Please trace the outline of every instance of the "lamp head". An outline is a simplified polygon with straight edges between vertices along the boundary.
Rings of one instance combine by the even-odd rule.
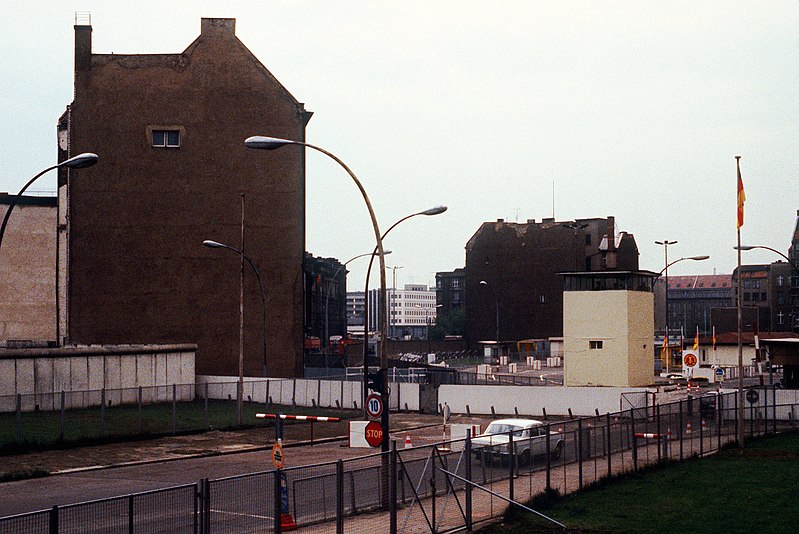
[[[701,255],[699,256],[695,256],[690,258],[691,260],[700,261],[706,260],[710,258],[710,256],[708,255]]]
[[[211,240],[203,240],[203,245],[209,248],[226,248],[226,246],[221,243]]]
[[[481,280],[479,283],[482,285],[488,285],[486,281],[485,280]]]
[[[251,136],[245,140],[245,146],[251,149],[274,150],[289,144],[299,144],[295,141],[265,136]]]
[[[419,213],[421,214],[430,216],[440,214],[444,212],[448,209],[447,206],[441,205],[428,209],[421,212]]]
[[[82,153],[66,160],[59,165],[60,166],[77,169],[89,167],[94,165],[99,161],[99,157],[93,153]]]
[[[732,247],[736,250],[746,251],[751,250],[755,248],[755,246],[745,246],[741,245],[743,246],[738,246]]]

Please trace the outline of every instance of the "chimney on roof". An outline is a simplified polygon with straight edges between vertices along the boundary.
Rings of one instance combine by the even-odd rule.
[[[607,216],[607,252],[615,251],[615,216]]]
[[[205,35],[213,33],[217,33],[235,35],[235,18],[201,18],[201,35]]]
[[[89,70],[91,66],[92,42],[91,36],[92,30],[90,13],[86,12],[76,12],[74,28],[75,34],[75,72]]]

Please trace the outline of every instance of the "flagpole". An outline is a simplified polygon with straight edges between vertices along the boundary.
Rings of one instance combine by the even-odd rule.
[[[737,416],[738,424],[738,448],[743,450],[744,446],[745,431],[744,424],[744,404],[743,371],[742,332],[742,284],[741,261],[741,235],[740,228],[742,224],[742,212],[743,206],[741,198],[741,194],[742,184],[740,170],[740,160],[741,156],[735,156],[737,171],[737,187],[736,185],[738,210],[737,221],[737,258],[738,272],[737,283],[737,335],[738,357],[738,412]]]

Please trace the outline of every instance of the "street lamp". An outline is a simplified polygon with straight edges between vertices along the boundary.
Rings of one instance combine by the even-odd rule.
[[[327,288],[325,300],[325,327],[326,355],[329,348],[329,339],[330,339],[328,327],[329,309],[329,301],[332,283],[329,283]],[[335,281],[339,273],[346,265],[355,260],[367,256],[374,254],[371,252],[357,255],[349,259],[338,267],[331,279]],[[391,250],[385,250],[383,255],[387,255],[391,254]]]
[[[500,337],[499,332],[499,314],[498,301],[497,296],[492,286],[488,284],[485,280],[482,280],[478,283],[487,287],[491,292],[494,297],[495,303],[495,315],[496,337],[497,357],[499,358],[500,353],[499,342]]]
[[[94,165],[99,161],[99,157],[93,153],[83,153],[66,160],[56,165],[51,166],[38,173],[25,184],[15,197],[12,198],[0,227],[0,248],[2,245],[2,241],[11,212],[18,202],[21,196],[33,182],[46,173],[51,170],[62,167],[77,169],[89,167]]]
[[[431,353],[431,344],[430,331],[431,321],[429,315],[429,311],[438,308],[443,307],[443,304],[438,304],[434,306],[424,307],[418,304],[414,304],[414,307],[421,309],[425,311],[426,327],[426,333],[428,349],[427,351],[428,355]]]
[[[348,166],[340,159],[329,151],[305,142],[262,136],[251,136],[245,140],[245,146],[252,149],[273,150],[289,145],[297,145],[313,149],[331,158],[343,168],[353,180],[361,193],[369,213],[376,241],[376,250],[379,255],[380,267],[380,295],[381,301],[385,302],[386,292],[386,278],[384,252],[381,233],[371,202],[361,182]],[[388,451],[388,406],[387,403],[383,413],[384,429],[383,427],[383,450]],[[383,373],[384,384],[387,376],[387,359],[385,352],[381,350],[381,369]],[[380,322],[381,340],[381,348],[386,336],[386,322],[383,315]],[[364,380],[364,390],[367,384]]]
[[[259,286],[262,304],[262,322],[263,354],[263,364],[264,376],[267,376],[267,354],[266,331],[266,310],[265,289],[261,278],[259,269],[254,263],[251,258],[238,249],[234,247],[225,244],[210,240],[204,240],[203,245],[209,248],[224,248],[241,255],[246,262],[250,265],[256,277]]]
[[[239,349],[238,370],[239,374],[237,386],[237,425],[241,427],[243,420],[243,385],[244,363],[244,261],[247,261],[255,273],[258,281],[262,300],[262,326],[264,371],[266,375],[266,313],[265,294],[259,271],[249,257],[244,253],[245,221],[245,194],[241,192],[241,250],[225,244],[210,240],[203,241],[203,245],[210,248],[224,248],[240,255],[240,288],[239,311]]]
[[[364,297],[365,301],[364,312],[364,333],[363,356],[363,378],[364,382],[363,395],[364,410],[367,393],[368,373],[368,336],[369,314],[368,310],[369,280],[375,254],[378,252],[375,248],[366,272]],[[446,206],[441,205],[408,215],[400,219],[390,226],[382,235],[382,240],[396,227],[401,223],[411,218],[418,216],[433,216],[443,213],[447,210]],[[381,358],[381,370],[385,371],[383,374],[383,382],[385,388],[388,384],[387,367],[388,360],[386,355],[385,358]],[[388,433],[384,430],[384,438],[381,451],[388,452]],[[387,428],[387,409],[384,409],[383,414],[383,423],[384,429]],[[380,301],[382,306],[386,304],[385,292],[381,289]],[[381,326],[385,326],[385,317],[386,313],[382,313],[380,322]],[[381,344],[385,333],[381,328]],[[388,395],[386,395],[386,407],[388,406]]]
[[[667,250],[668,245],[678,243],[675,241],[664,241],[662,242],[656,241],[656,244],[663,244],[666,255],[666,266],[660,271],[659,276],[665,272],[665,317],[666,325],[665,346],[668,347],[669,322],[668,291],[669,293],[668,276],[668,268],[677,263],[688,260],[699,261],[707,260],[711,256],[704,255],[680,258],[669,263],[668,261]],[[670,354],[667,354],[668,358],[666,364],[666,371],[668,372],[670,364]]]

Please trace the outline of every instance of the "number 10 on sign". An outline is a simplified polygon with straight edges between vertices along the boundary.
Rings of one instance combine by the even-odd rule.
[[[366,400],[366,407],[367,415],[373,419],[377,419],[381,417],[383,410],[383,403],[382,399],[379,395],[375,394],[370,394]]]

